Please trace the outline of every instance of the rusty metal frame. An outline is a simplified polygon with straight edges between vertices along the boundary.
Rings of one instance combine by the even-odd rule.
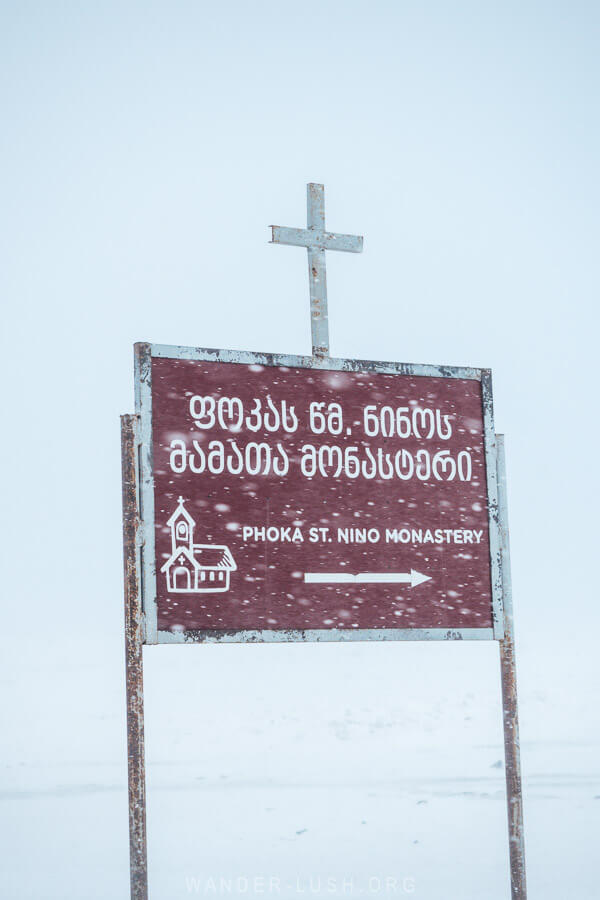
[[[504,634],[502,555],[500,551],[500,529],[498,517],[497,452],[493,416],[491,372],[487,369],[329,358],[139,343],[135,347],[135,384],[136,412],[139,417],[140,514],[142,523],[141,572],[143,607],[144,644],[166,643],[257,642],[361,641],[501,640]],[[241,364],[340,371],[466,379],[479,381],[482,386],[482,395],[489,517],[490,557],[492,584],[492,628],[439,629],[273,630],[251,630],[231,632],[189,630],[177,633],[158,630],[157,621],[152,430],[152,358],[188,359]]]

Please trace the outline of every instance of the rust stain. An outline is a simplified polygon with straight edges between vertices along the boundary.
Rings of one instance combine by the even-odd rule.
[[[146,815],[144,740],[144,725],[141,594],[138,570],[138,556],[137,545],[139,525],[137,502],[137,446],[135,438],[136,417],[132,415],[121,416],[123,532],[125,623],[126,681],[130,858],[131,900],[148,900],[147,876]]]
[[[508,633],[500,643],[501,677],[503,702],[504,730],[505,767],[507,790],[507,804],[509,831],[509,848],[512,900],[525,900],[527,895],[526,886],[523,826],[522,782],[520,767],[520,748],[518,719],[516,673],[513,637],[508,629]]]

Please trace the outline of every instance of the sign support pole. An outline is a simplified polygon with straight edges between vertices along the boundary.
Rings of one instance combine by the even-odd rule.
[[[147,392],[136,395],[137,408],[146,430],[150,413],[150,427],[142,442],[138,415],[121,416],[125,631],[130,867],[130,900],[148,900],[143,680],[143,644],[145,639],[154,637],[151,610],[143,612],[141,562],[142,528],[138,449],[152,441],[152,393],[149,367],[143,376],[139,370],[136,376]],[[502,695],[511,887],[511,900],[527,900],[526,885],[519,731],[507,506],[504,437],[496,434],[496,472],[498,493],[488,485],[488,507],[494,520],[496,511],[499,528],[499,545],[490,543],[492,572],[497,565],[502,576],[492,584],[502,614],[499,594],[503,602],[504,635],[499,642]],[[272,226],[272,243],[304,247],[308,252],[312,350],[312,364],[307,364],[302,357],[296,364],[306,368],[328,368],[329,342],[325,252],[331,250],[359,253],[363,248],[363,236],[326,232],[323,185],[311,183],[307,187],[307,229]],[[485,372],[478,370],[447,371],[439,367],[411,367],[372,363],[376,371],[406,373],[410,369],[429,377],[464,377],[484,381]],[[465,629],[438,634],[436,630],[413,630],[409,636],[397,629],[390,629],[396,639],[434,640],[473,637],[477,629]],[[483,424],[489,477],[494,468],[493,427],[491,416],[491,392],[487,400],[484,392]],[[411,569],[411,573],[387,573],[391,577],[381,578],[375,573],[363,573],[360,581],[393,581],[410,582],[412,587],[432,579]],[[198,349],[158,347],[166,358],[215,359],[215,352]],[[292,640],[297,633],[301,640],[332,639],[330,631],[275,633],[275,639]],[[339,579],[341,574],[305,573],[305,580],[315,583]],[[152,497],[145,496],[144,528],[153,528]],[[358,639],[387,639],[368,631],[354,633]],[[500,633],[488,628],[489,635],[479,630],[477,637],[497,639]],[[252,640],[251,632],[233,634],[233,640]],[[333,361],[350,363],[349,371],[362,371],[349,361]],[[234,362],[241,363],[243,354],[236,352]],[[202,641],[204,632],[198,631],[193,639]],[[181,356],[163,352],[178,349]],[[216,351],[220,361],[227,352]],[[263,632],[257,632],[260,640],[266,640]],[[245,354],[251,363],[256,355]],[[150,361],[150,345],[139,345],[146,347]],[[182,356],[181,351],[190,351],[191,355]],[[290,358],[283,358],[287,367]]]
[[[148,900],[147,873],[146,810],[144,732],[142,628],[141,586],[139,576],[139,514],[137,498],[137,416],[124,414],[121,418],[123,532],[126,682],[128,765],[129,831],[130,853],[130,900]]]
[[[500,526],[505,630],[504,638],[499,642],[501,674],[507,803],[511,891],[511,900],[527,900],[525,861],[522,789],[515,653],[508,520],[504,436],[497,434],[497,455],[499,522]]]

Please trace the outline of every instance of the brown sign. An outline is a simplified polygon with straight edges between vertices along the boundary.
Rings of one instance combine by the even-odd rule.
[[[152,572],[158,636],[214,632],[233,634],[256,632],[353,632],[425,629],[488,633],[495,627],[484,399],[479,369],[435,375],[388,373],[371,363],[344,368],[330,360],[331,368],[259,362],[224,362],[209,358],[180,358],[160,353],[146,360],[152,462],[154,519]]]

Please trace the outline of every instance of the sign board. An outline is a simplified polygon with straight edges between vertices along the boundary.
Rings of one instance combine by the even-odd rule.
[[[503,635],[501,566],[497,514],[496,456],[490,373],[486,370],[271,355],[140,344],[136,346],[136,398],[141,427],[141,470],[143,525],[143,594],[146,642],[205,641],[456,639],[500,639]]]

